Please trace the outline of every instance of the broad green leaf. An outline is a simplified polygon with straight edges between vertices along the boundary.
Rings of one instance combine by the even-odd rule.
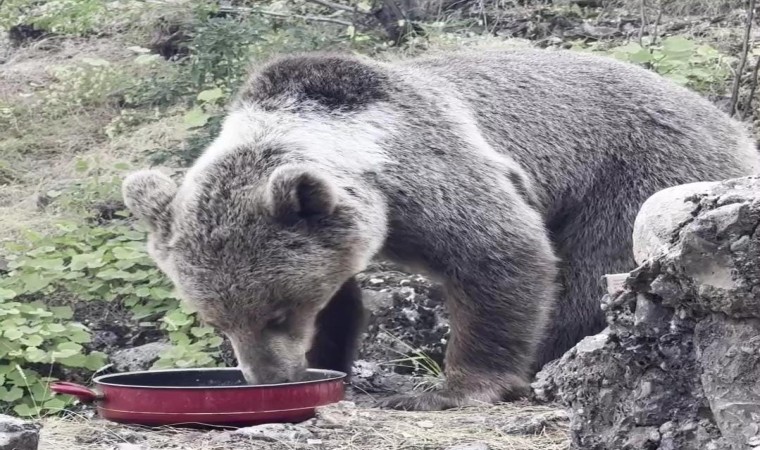
[[[634,54],[640,52],[643,48],[637,43],[630,43],[625,45],[616,47],[610,50],[611,53],[618,55],[625,55]]]
[[[673,59],[686,59],[695,52],[695,44],[693,41],[681,36],[674,36],[663,39],[662,43],[662,52],[670,58]]]
[[[197,128],[204,126],[207,123],[211,116],[198,108],[194,108],[186,113],[184,117],[184,122],[188,129]]]
[[[212,102],[223,97],[225,93],[219,88],[215,88],[213,89],[205,90],[199,93],[196,99],[203,102]]]
[[[65,409],[67,405],[66,401],[60,398],[49,398],[43,403],[43,408],[50,411],[57,412]]]
[[[55,271],[62,270],[64,266],[64,262],[62,258],[53,258],[51,259],[35,259],[28,262],[26,266],[36,269],[42,269]]]
[[[89,167],[88,162],[82,159],[78,159],[75,164],[75,170],[78,172],[84,172],[88,170]]]
[[[8,339],[12,341],[19,339],[23,336],[23,333],[17,328],[11,328],[13,329],[8,329],[4,331],[3,335]]]
[[[79,271],[85,268],[97,268],[102,267],[105,263],[102,258],[102,254],[94,253],[86,253],[72,256],[70,265],[70,269],[74,271]]]
[[[184,353],[187,347],[191,345],[191,340],[189,336],[185,333],[181,331],[172,331],[169,333],[169,337],[173,344],[175,344],[175,347],[172,347],[172,352],[181,354],[185,354]]]
[[[32,335],[24,338],[22,338],[22,343],[30,347],[38,347],[43,343],[43,339],[41,336],[37,335]]]
[[[27,405],[22,403],[14,406],[13,409],[15,413],[19,416],[24,417],[28,417],[35,416],[39,415],[39,410],[35,407]]]
[[[50,307],[48,311],[52,312],[54,317],[65,320],[73,318],[73,310],[68,306],[60,306],[58,307]]]
[[[18,387],[10,387],[12,388],[6,389],[0,388],[0,400],[5,401],[3,402],[11,403],[23,398],[24,393],[22,389]]]
[[[88,332],[84,330],[70,330],[68,336],[69,340],[73,343],[86,343],[90,341],[90,336]]]
[[[78,353],[70,356],[62,357],[57,358],[56,361],[66,366],[73,367],[85,367],[87,363],[87,358],[84,354]]]
[[[49,354],[43,350],[35,347],[28,347],[25,352],[23,356],[30,362],[35,363],[51,362],[51,358]]]
[[[213,333],[213,329],[209,327],[192,327],[191,330],[191,334],[196,337],[202,337]]]
[[[151,295],[155,298],[159,300],[161,300],[168,299],[173,297],[173,294],[171,290],[163,288],[151,288],[150,291]],[[177,312],[181,314],[180,310]]]
[[[57,349],[61,351],[75,351],[79,352],[82,351],[82,346],[76,343],[72,342],[63,342],[59,344],[58,343]]]
[[[141,258],[146,256],[138,252],[131,248],[125,247],[116,247],[112,249],[113,256],[120,260],[132,260]]]
[[[43,278],[41,274],[37,273],[32,273],[23,275],[19,278],[24,284],[24,288],[27,293],[36,293],[47,287],[50,283],[49,279]]]
[[[684,86],[688,85],[689,81],[689,79],[685,76],[681,74],[677,73],[670,73],[666,75],[664,75],[668,78],[679,84]]]
[[[646,49],[641,48],[638,52],[628,54],[628,61],[640,64],[643,64],[652,62],[653,58],[652,54]]]
[[[107,355],[104,353],[95,351],[87,355],[84,367],[92,371],[96,371],[102,368],[106,363],[107,359]]]

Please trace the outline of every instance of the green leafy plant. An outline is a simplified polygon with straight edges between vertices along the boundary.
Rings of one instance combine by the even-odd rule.
[[[189,47],[191,55],[189,61],[189,74],[194,86],[199,89],[220,85],[229,86],[237,86],[245,73],[251,58],[253,44],[262,40],[262,33],[271,26],[265,20],[259,21],[231,20],[220,18],[212,18],[198,25]]]
[[[47,379],[40,375],[41,371],[29,367],[49,367],[55,365],[92,371],[102,366],[106,356],[98,352],[86,352],[85,345],[91,340],[88,328],[74,320],[70,306],[49,306],[43,299],[75,297],[79,301],[120,301],[131,310],[136,321],[157,320],[166,332],[173,345],[156,363],[156,367],[195,367],[217,365],[216,350],[223,341],[212,329],[199,324],[192,310],[182,305],[174,294],[170,283],[158,270],[148,256],[145,247],[145,233],[125,224],[102,227],[67,222],[58,224],[58,233],[48,236],[29,232],[24,243],[8,244],[10,272],[0,280],[0,325],[3,331],[0,340],[0,399],[18,406],[15,411],[21,415],[61,406],[58,402],[49,403],[42,390]],[[16,365],[25,369],[27,379],[22,379],[15,369]]]
[[[42,2],[33,0],[6,0],[7,2],[0,14],[0,27],[7,29],[12,26],[24,24],[33,26],[37,29],[59,34],[80,36],[97,32],[104,22],[108,12],[108,3],[100,0],[54,0]]]
[[[212,329],[199,323],[193,310],[179,301],[170,282],[157,268],[147,253],[145,230],[122,219],[118,219],[102,225],[77,221],[63,221],[58,223],[56,232],[44,234],[28,231],[21,242],[7,243],[5,250],[9,271],[0,279],[0,399],[20,415],[36,415],[58,410],[69,404],[69,398],[52,397],[47,388],[48,382],[63,373],[87,374],[103,366],[107,356],[90,348],[90,329],[75,320],[72,305],[84,302],[119,302],[130,310],[135,322],[154,325],[165,332],[172,345],[156,362],[155,367],[201,367],[219,365],[218,349],[223,340]],[[116,178],[106,181],[79,185],[70,190],[57,193],[56,201],[66,201],[67,208],[79,211],[87,210],[87,205],[111,196],[118,191],[119,184]],[[94,171],[86,161],[80,160],[76,166],[81,172]],[[127,213],[120,211],[115,216],[126,217]]]
[[[702,92],[717,91],[723,91],[730,76],[730,59],[709,45],[701,45],[694,41],[680,36],[665,37],[656,44],[642,46],[635,42],[601,51],[616,58],[646,67],[680,84]],[[592,46],[592,50],[599,51]]]
[[[45,412],[60,410],[67,404],[67,400],[53,397],[47,388],[48,377],[42,375],[43,371],[37,368],[49,367],[54,364],[69,368],[82,368],[93,371],[102,367],[105,361],[105,354],[98,352],[85,353],[83,345],[90,341],[90,333],[84,325],[70,321],[73,313],[69,306],[49,307],[38,301],[17,301],[25,296],[15,292],[33,291],[47,283],[42,277],[28,275],[22,277],[14,289],[0,288],[0,327],[4,330],[0,337],[0,401],[13,406],[13,410],[20,415],[35,415]],[[46,271],[56,267],[56,261],[47,261],[40,264],[47,265]]]
[[[210,119],[221,114],[220,104],[228,98],[229,94],[221,88],[217,87],[210,89],[204,90],[197,95],[197,104],[185,114],[184,119],[185,125],[190,129],[201,128],[207,125]]]
[[[161,60],[158,55],[146,53],[140,47],[131,47],[138,53],[131,62],[113,63],[105,59],[93,58],[83,58],[75,65],[59,67],[52,71],[56,81],[42,91],[40,109],[48,115],[65,114],[77,109],[91,108],[106,105],[123,108],[160,107],[169,105],[186,96],[191,92],[188,84],[183,82],[177,67],[168,62]]]

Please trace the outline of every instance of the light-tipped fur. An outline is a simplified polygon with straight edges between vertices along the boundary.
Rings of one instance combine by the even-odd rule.
[[[745,129],[699,96],[641,68],[586,54],[519,49],[510,51],[476,51],[385,63],[338,55],[299,55],[277,59],[259,69],[241,90],[218,138],[196,162],[178,190],[156,175],[136,175],[125,182],[125,201],[135,214],[152,224],[151,255],[205,319],[229,335],[247,378],[254,383],[297,379],[307,365],[348,371],[362,321],[360,291],[354,278],[375,256],[386,257],[432,275],[445,289],[452,324],[445,365],[447,380],[441,392],[395,396],[385,405],[405,409],[440,409],[523,396],[533,371],[605,325],[599,305],[601,275],[632,270],[631,230],[638,207],[655,191],[677,184],[742,176],[760,171],[760,158]]]

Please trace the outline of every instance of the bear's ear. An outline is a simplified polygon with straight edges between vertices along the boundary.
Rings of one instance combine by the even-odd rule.
[[[143,170],[128,175],[123,182],[122,187],[123,198],[126,206],[137,218],[146,222],[153,231],[167,227],[171,219],[169,206],[177,191],[177,186],[169,177],[155,170]]]
[[[337,195],[334,186],[326,179],[311,168],[299,166],[285,166],[275,170],[270,177],[267,189],[267,195],[268,205],[273,215],[281,220],[290,221],[301,219],[312,220],[331,215],[335,209],[337,202]]]

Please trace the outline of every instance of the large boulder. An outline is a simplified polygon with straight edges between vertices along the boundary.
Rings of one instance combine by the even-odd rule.
[[[539,373],[533,386],[536,399],[561,403],[570,409],[573,448],[589,450],[602,449],[760,449],[760,230],[760,177],[748,177],[720,182],[679,186],[657,193],[643,206],[636,223],[635,255],[642,265],[630,274],[623,290],[604,297],[602,303],[609,327],[602,333],[585,339],[557,361],[552,362]]]
[[[37,450],[38,446],[40,430],[41,427],[35,423],[27,422],[17,418],[0,414],[0,450]]]

